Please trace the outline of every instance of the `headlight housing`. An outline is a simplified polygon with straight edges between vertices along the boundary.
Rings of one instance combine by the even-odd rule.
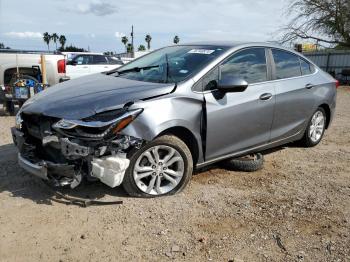
[[[97,140],[105,137],[109,135],[115,135],[123,129],[135,119],[138,115],[142,113],[143,109],[136,109],[132,110],[121,110],[105,112],[82,120],[67,120],[63,119],[59,121],[53,125],[53,129],[59,132],[69,136],[79,137],[88,139]]]

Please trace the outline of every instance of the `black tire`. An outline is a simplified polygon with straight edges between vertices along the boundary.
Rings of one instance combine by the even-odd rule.
[[[252,172],[262,169],[264,161],[263,155],[260,153],[256,153],[258,154],[254,154],[238,158],[234,158],[226,160],[223,163],[225,168],[235,171]]]
[[[313,114],[310,118],[309,122],[304,134],[303,138],[299,141],[301,145],[301,146],[308,147],[313,147],[320,143],[320,142],[322,139],[325,131],[325,127],[327,122],[327,116],[324,109],[320,107],[313,113]],[[317,141],[313,141],[311,138],[310,133],[310,129],[312,124],[312,120],[313,116],[318,112],[320,112],[323,114],[324,120],[324,127],[322,133],[320,137]]]
[[[191,179],[193,171],[193,161],[191,153],[186,144],[182,140],[175,136],[171,135],[164,135],[146,144],[137,150],[132,150],[128,155],[130,162],[129,166],[125,173],[123,184],[122,184],[126,192],[131,196],[136,197],[140,197],[149,198],[175,194],[183,190]],[[162,194],[149,194],[141,190],[136,184],[133,173],[136,162],[141,155],[147,150],[155,146],[159,146],[160,145],[167,146],[172,148],[176,150],[181,156],[183,160],[184,164],[184,169],[183,175],[180,181],[174,189],[169,192]]]

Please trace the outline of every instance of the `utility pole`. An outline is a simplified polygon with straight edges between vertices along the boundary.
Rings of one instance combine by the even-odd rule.
[[[133,26],[132,24],[131,38],[132,51],[131,49],[132,53],[131,51],[132,54],[132,58],[134,58],[134,33]]]

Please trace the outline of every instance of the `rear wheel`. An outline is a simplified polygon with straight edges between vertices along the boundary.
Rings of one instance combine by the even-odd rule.
[[[326,114],[323,108],[319,107],[312,116],[308,124],[308,126],[303,137],[300,142],[301,142],[303,146],[308,147],[313,147],[317,145],[321,140],[324,134],[326,125],[326,121],[327,119]]]
[[[140,149],[130,153],[130,164],[125,174],[123,186],[127,193],[132,196],[143,197],[154,197],[166,195],[171,195],[181,191],[188,183],[191,178],[193,170],[193,162],[191,153],[186,144],[176,136],[164,135],[147,144]]]

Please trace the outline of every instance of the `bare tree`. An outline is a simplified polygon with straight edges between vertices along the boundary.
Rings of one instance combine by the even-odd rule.
[[[325,43],[347,47],[350,47],[350,0],[293,0],[288,7],[288,15],[293,17],[290,23],[282,29],[284,33],[282,40],[283,43],[295,41],[299,39],[307,39]]]

